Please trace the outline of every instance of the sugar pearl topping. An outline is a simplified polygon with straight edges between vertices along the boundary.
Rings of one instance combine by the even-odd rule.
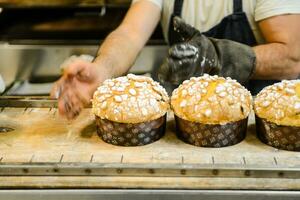
[[[212,110],[210,109],[205,110],[205,113],[204,113],[206,117],[210,117],[212,113]]]
[[[279,82],[265,88],[259,93],[255,99],[255,111],[258,116],[266,119],[272,122],[282,125],[291,125],[300,126],[300,80],[284,80]]]
[[[297,101],[294,105],[294,109],[297,111],[300,111],[300,100],[298,103]]]
[[[117,102],[122,102],[122,100],[121,96],[116,95],[115,97],[114,95],[114,100]]]
[[[102,83],[95,92],[92,100],[93,108],[93,112],[96,116],[118,122],[127,123],[137,123],[156,119],[164,115],[167,111],[169,107],[169,98],[164,88],[150,78],[143,76],[138,76],[133,74],[129,74],[126,76],[120,77],[113,79],[108,79]]]
[[[222,124],[233,121],[237,121],[246,118],[251,110],[252,98],[250,92],[247,90],[236,81],[229,78],[224,78],[216,76],[212,76],[205,74],[200,77],[194,77],[189,80],[184,81],[177,89],[173,91],[171,99],[171,106],[177,116],[190,121],[199,122],[203,122],[213,124],[222,123]]]
[[[129,93],[134,96],[135,94],[136,96],[136,90],[131,88],[130,90],[129,88]]]

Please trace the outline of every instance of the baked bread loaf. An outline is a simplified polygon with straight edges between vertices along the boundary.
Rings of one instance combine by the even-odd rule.
[[[94,94],[92,102],[92,110],[96,117],[96,126],[98,135],[106,142],[111,144],[123,146],[137,146],[149,144],[161,138],[165,134],[166,114],[169,108],[169,98],[164,88],[150,78],[131,74],[128,74],[127,76],[106,80],[97,90]]]
[[[235,80],[230,78],[226,78],[204,74],[202,77],[192,78],[183,82],[175,91],[174,89],[171,99],[171,106],[174,112],[177,129],[177,134],[179,138],[186,142],[197,146],[210,147],[222,147],[237,144],[245,138],[247,127],[247,122],[248,116],[252,107],[252,98],[250,92],[248,91]]]
[[[204,76],[195,78],[195,77],[183,82],[178,89],[174,90],[171,99],[171,106],[175,114],[176,115],[181,118],[193,122],[198,122],[206,124],[224,124],[241,120],[247,118],[252,108],[252,98],[250,92],[237,82],[237,81],[230,78],[225,78],[216,76],[210,76],[206,74]]]
[[[255,99],[254,104],[254,108],[256,116],[256,126],[258,138],[263,142],[267,144],[276,148],[281,149],[295,151],[300,151],[300,80],[284,80],[280,82],[272,85],[265,88],[259,93]]]
[[[270,122],[272,122],[278,125],[293,126],[300,127],[300,80],[291,80],[289,81],[285,80],[283,81],[267,87],[262,90],[256,97],[254,102],[255,106],[254,105],[256,115],[261,118],[265,119]]]
[[[107,119],[115,122],[126,123],[139,123],[153,120],[165,115],[169,108],[169,98],[164,88],[150,78],[149,77],[133,75],[134,74],[128,74],[127,76],[106,80],[97,90],[94,94],[92,102],[92,110],[94,114],[102,119]]]

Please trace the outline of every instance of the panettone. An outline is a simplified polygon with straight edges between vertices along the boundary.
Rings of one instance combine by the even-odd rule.
[[[258,138],[265,143],[276,148],[281,149],[296,151],[300,151],[300,80],[284,80],[284,81],[274,84],[265,88],[259,93],[255,99],[254,103],[254,107],[256,116],[256,126]]]
[[[122,146],[137,146],[151,143],[157,140],[163,136],[165,131],[166,118],[166,114],[169,108],[169,98],[164,88],[150,78],[148,77],[129,74],[126,76],[120,77],[104,81],[94,94],[92,102],[92,110],[96,117],[97,133],[105,142]]]
[[[189,80],[184,81],[175,91],[174,89],[171,99],[171,107],[174,112],[176,123],[178,137],[186,142],[197,146],[212,147],[220,147],[233,145],[241,141],[245,138],[247,126],[247,119],[252,107],[252,98],[250,92],[241,85],[236,80],[215,76],[211,76],[206,74],[201,77],[194,77]]]

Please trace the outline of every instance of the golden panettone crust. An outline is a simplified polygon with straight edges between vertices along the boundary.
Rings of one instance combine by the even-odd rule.
[[[113,79],[106,80],[94,93],[92,101],[92,110],[95,115],[103,119],[107,119],[115,122],[124,123],[136,123],[145,122],[157,119],[166,114],[169,108],[169,98],[164,88],[159,83],[148,77],[129,74],[126,76],[120,77]]]
[[[300,80],[285,80],[274,84],[265,88],[259,93],[255,99],[254,103],[254,107],[256,115],[261,118],[265,119],[270,122],[272,122],[278,125],[293,126],[300,127]]]
[[[241,120],[247,118],[252,107],[252,97],[249,91],[237,82],[237,81],[230,78],[226,78],[204,74],[204,76],[199,77],[184,81],[177,89],[173,91],[171,99],[171,106],[175,114],[176,115],[181,118],[193,122],[197,122],[207,124],[224,124]]]

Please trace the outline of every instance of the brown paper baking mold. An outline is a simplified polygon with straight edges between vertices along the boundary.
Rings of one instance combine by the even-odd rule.
[[[256,116],[256,128],[257,136],[262,142],[275,148],[280,149],[294,151],[300,151],[300,127],[286,126],[278,125],[274,123],[270,122],[265,119]]]
[[[114,145],[123,146],[140,146],[152,143],[158,140],[163,136],[165,132],[166,122],[166,114],[158,119],[146,122],[138,123],[120,123],[111,121],[106,119],[102,119],[96,116],[96,125],[97,133],[102,140],[106,142]]]
[[[204,124],[196,122],[191,122],[180,118],[175,115],[176,127],[176,132],[178,137],[185,142],[196,146],[207,147],[223,147],[230,146],[236,144],[240,142],[244,139],[246,135],[248,118],[235,122],[228,123],[223,125],[214,125]]]

